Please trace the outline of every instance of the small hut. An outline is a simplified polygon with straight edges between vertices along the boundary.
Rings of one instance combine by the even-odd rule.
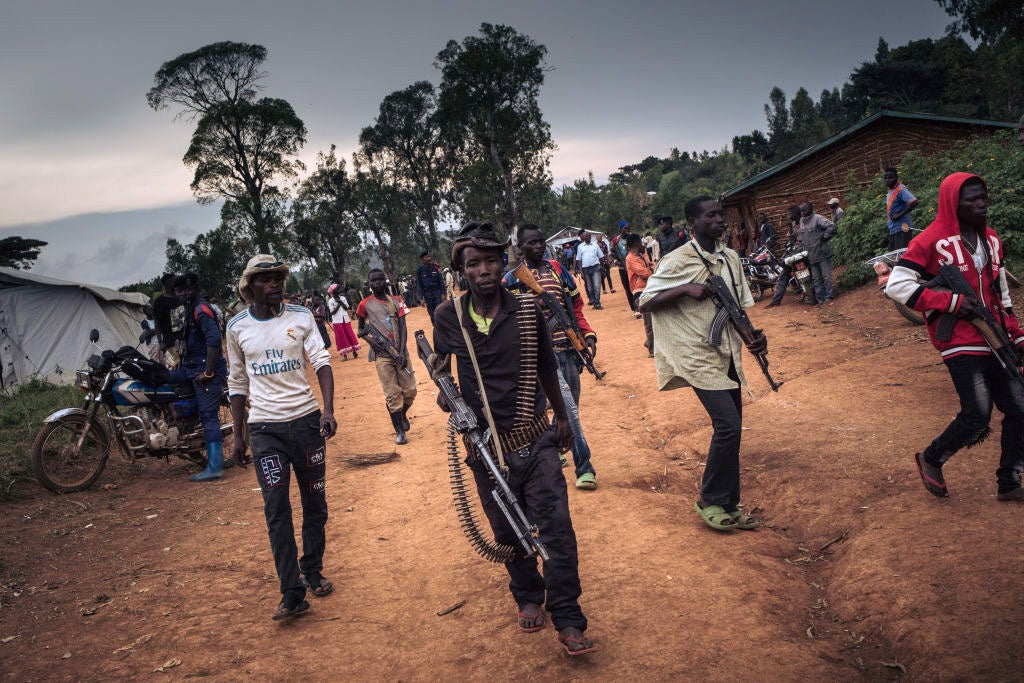
[[[733,226],[744,220],[748,226],[756,226],[758,213],[765,212],[778,228],[787,226],[786,208],[809,200],[818,212],[828,215],[826,203],[832,196],[841,199],[851,180],[859,187],[866,186],[888,166],[895,166],[907,151],[929,154],[949,149],[969,137],[990,134],[1001,129],[1017,127],[1014,123],[882,110],[845,130],[728,190],[722,198],[728,222]]]

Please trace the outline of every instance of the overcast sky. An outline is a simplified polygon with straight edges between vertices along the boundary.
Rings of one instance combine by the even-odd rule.
[[[186,241],[218,224],[217,208],[196,206],[189,188],[191,174],[181,161],[194,127],[169,111],[152,111],[144,99],[162,63],[216,41],[258,42],[269,50],[263,94],[288,100],[309,129],[302,157],[312,169],[316,153],[335,143],[347,158],[355,148],[360,129],[372,123],[382,97],[421,79],[439,82],[433,59],[447,41],[476,33],[481,22],[509,24],[548,48],[548,73],[540,101],[558,148],[551,163],[558,186],[593,172],[600,183],[619,167],[652,155],[665,156],[672,147],[688,150],[721,149],[736,135],[766,127],[763,106],[772,87],[779,84],[790,98],[801,85],[816,99],[823,88],[840,86],[857,64],[872,58],[880,35],[894,46],[916,38],[939,37],[950,20],[934,0],[786,1],[723,0],[646,2],[564,1],[393,2],[161,0],[94,1],[0,0],[0,237],[14,234],[49,240],[35,272],[114,286],[154,276],[163,266],[163,245],[168,235]]]

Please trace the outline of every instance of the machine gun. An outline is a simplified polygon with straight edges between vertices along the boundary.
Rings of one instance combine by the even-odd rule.
[[[449,425],[454,431],[465,436],[473,446],[495,482],[491,495],[517,537],[528,558],[538,555],[545,561],[549,559],[548,552],[539,539],[536,525],[531,524],[508,485],[504,474],[490,451],[490,430],[481,428],[472,410],[467,404],[450,372],[435,367],[436,357],[422,330],[416,330],[415,335],[417,352],[450,410]],[[465,497],[464,484],[456,482],[453,474],[453,489],[463,529],[473,545],[488,559],[496,559],[478,546],[482,541],[469,512],[464,507],[469,504]],[[472,520],[467,528],[466,519]]]
[[[372,324],[368,322],[360,327],[357,336],[366,340],[373,350],[379,355],[384,355],[391,358],[397,364],[407,373],[411,376],[414,374],[413,370],[407,365],[403,363],[401,355],[394,343],[383,334]]]
[[[583,336],[578,327],[567,312],[561,301],[550,292],[544,290],[533,275],[525,261],[522,261],[512,272],[524,285],[541,298],[547,308],[553,315],[549,322],[552,331],[559,330],[564,332],[580,360],[590,373],[594,375],[597,380],[601,380],[606,373],[598,370],[595,366],[591,355],[583,340]]]
[[[947,289],[953,293],[974,301],[979,312],[977,316],[967,319],[979,331],[1004,371],[1011,380],[1019,382],[1024,386],[1024,376],[1021,371],[1021,358],[1004,328],[995,318],[992,312],[978,297],[958,267],[950,264],[940,266],[938,276],[924,285],[931,289]],[[940,316],[936,332],[936,339],[942,341],[950,341],[957,316],[951,313],[944,313]]]
[[[758,336],[758,332],[753,326],[745,312],[736,301],[722,276],[710,274],[706,283],[711,291],[711,297],[719,308],[712,322],[708,337],[707,343],[712,346],[720,346],[722,339],[725,323],[730,320],[739,333],[744,343],[749,344]],[[775,382],[769,372],[768,367],[767,353],[753,354],[773,391],[777,392],[784,382]]]

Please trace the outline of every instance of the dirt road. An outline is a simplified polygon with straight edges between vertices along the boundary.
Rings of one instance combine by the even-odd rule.
[[[774,395],[748,356],[746,366],[754,396],[744,407],[743,502],[760,509],[770,524],[757,532],[720,534],[707,529],[692,510],[710,437],[710,423],[691,390],[657,393],[653,365],[642,346],[642,323],[629,315],[621,292],[605,297],[605,310],[587,312],[600,337],[598,365],[609,373],[602,383],[584,375],[581,411],[601,487],[593,492],[569,491],[579,544],[584,607],[601,652],[571,660],[557,647],[554,630],[519,634],[503,568],[477,558],[459,532],[447,485],[442,415],[422,369],[409,444],[398,448],[400,459],[370,467],[352,466],[352,456],[395,449],[374,369],[363,360],[334,363],[340,433],[328,446],[328,493],[331,514],[325,572],[338,588],[301,618],[281,626],[268,618],[279,598],[253,469],[232,469],[216,484],[190,484],[185,466],[155,462],[127,466],[116,458],[92,491],[59,497],[26,483],[0,511],[0,668],[6,680],[158,679],[194,677],[269,680],[559,680],[744,680],[1015,679],[1024,653],[1021,560],[1024,510],[994,499],[998,438],[959,454],[945,469],[952,498],[935,500],[921,486],[911,460],[958,410],[948,377],[921,329],[910,326],[869,286],[821,310],[795,304],[749,312],[769,336],[772,369],[786,384]],[[423,308],[410,315],[410,330],[430,326]]]

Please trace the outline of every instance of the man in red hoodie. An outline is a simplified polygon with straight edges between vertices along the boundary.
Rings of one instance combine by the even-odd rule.
[[[940,498],[949,496],[941,468],[960,448],[976,445],[987,437],[993,404],[1003,413],[1000,463],[996,471],[998,501],[1024,502],[1020,474],[1024,466],[1024,387],[1009,378],[977,329],[970,321],[982,307],[990,310],[1019,350],[1024,344],[1024,333],[1013,313],[1003,266],[1003,248],[997,233],[987,225],[988,191],[982,178],[968,173],[953,173],[941,182],[936,218],[923,233],[914,238],[893,271],[885,290],[889,297],[924,313],[931,342],[940,351],[960,399],[961,410],[951,424],[922,452],[915,455],[917,468],[927,491]],[[924,283],[937,275],[940,265],[955,264],[970,284],[975,297],[960,296],[947,290],[927,288]],[[939,315],[948,312],[958,317],[948,340],[938,338]]]

